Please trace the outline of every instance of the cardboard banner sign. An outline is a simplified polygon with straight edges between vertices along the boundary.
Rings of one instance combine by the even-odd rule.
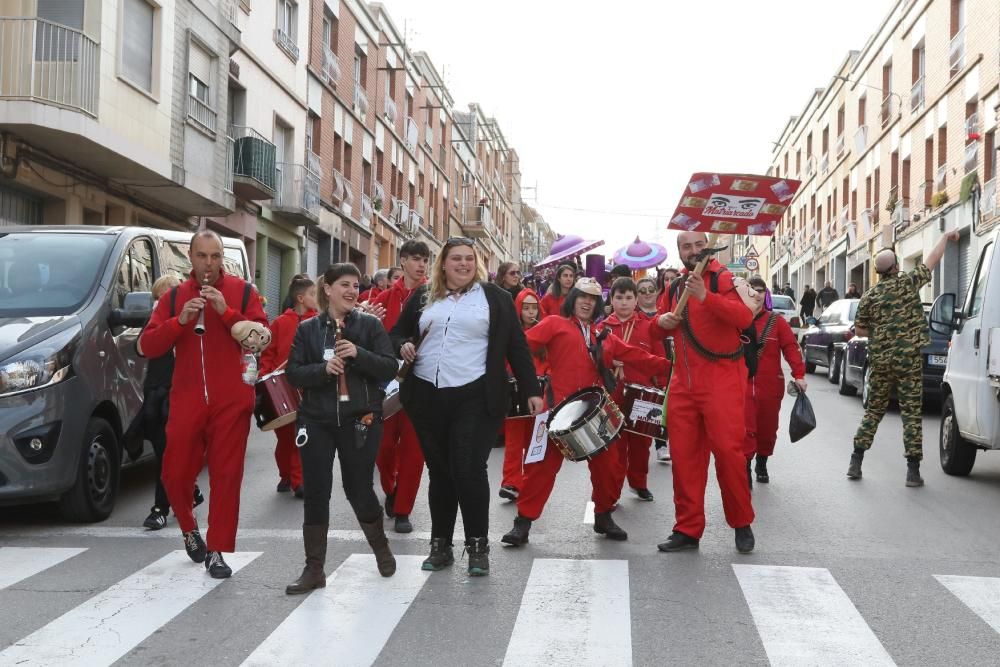
[[[781,218],[801,184],[799,180],[740,174],[694,173],[691,177],[678,206],[668,225],[668,229],[705,232],[711,234],[744,234],[768,236],[773,234]]]

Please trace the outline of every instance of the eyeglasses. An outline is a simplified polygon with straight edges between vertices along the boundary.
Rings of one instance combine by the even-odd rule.
[[[449,237],[446,242],[445,246],[452,246],[463,245],[471,247],[474,247],[474,240],[470,238],[466,237]]]
[[[655,294],[656,292],[655,288],[639,288],[638,290],[638,294],[648,295],[649,294]]]
[[[522,275],[522,272],[519,270],[511,270],[507,272],[510,275]]]

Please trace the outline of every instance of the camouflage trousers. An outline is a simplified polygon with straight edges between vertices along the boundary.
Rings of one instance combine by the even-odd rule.
[[[854,448],[867,450],[871,447],[878,426],[886,412],[892,390],[895,389],[903,423],[903,440],[905,457],[922,460],[922,357],[918,354],[894,359],[892,364],[873,365],[870,369],[868,404],[864,416],[854,439]]]

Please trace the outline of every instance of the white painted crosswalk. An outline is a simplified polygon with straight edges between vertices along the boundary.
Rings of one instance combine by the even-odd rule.
[[[950,591],[977,615],[997,632],[1000,633],[1000,578],[995,578],[943,575],[935,575],[936,579]]]
[[[1,547],[0,552],[0,590],[10,587],[19,582],[54,566],[85,551],[85,548],[47,548],[25,547]]]

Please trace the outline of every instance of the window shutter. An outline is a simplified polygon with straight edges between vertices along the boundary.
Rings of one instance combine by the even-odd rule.
[[[132,81],[148,91],[152,92],[152,69],[153,59],[152,55],[154,8],[144,0],[125,0],[122,60],[122,64],[125,75]]]
[[[212,57],[207,51],[192,41],[189,50],[189,71],[211,90],[213,82],[212,72],[213,68]]]
[[[83,30],[84,12],[84,0],[37,0],[37,14],[38,18],[79,30]]]

